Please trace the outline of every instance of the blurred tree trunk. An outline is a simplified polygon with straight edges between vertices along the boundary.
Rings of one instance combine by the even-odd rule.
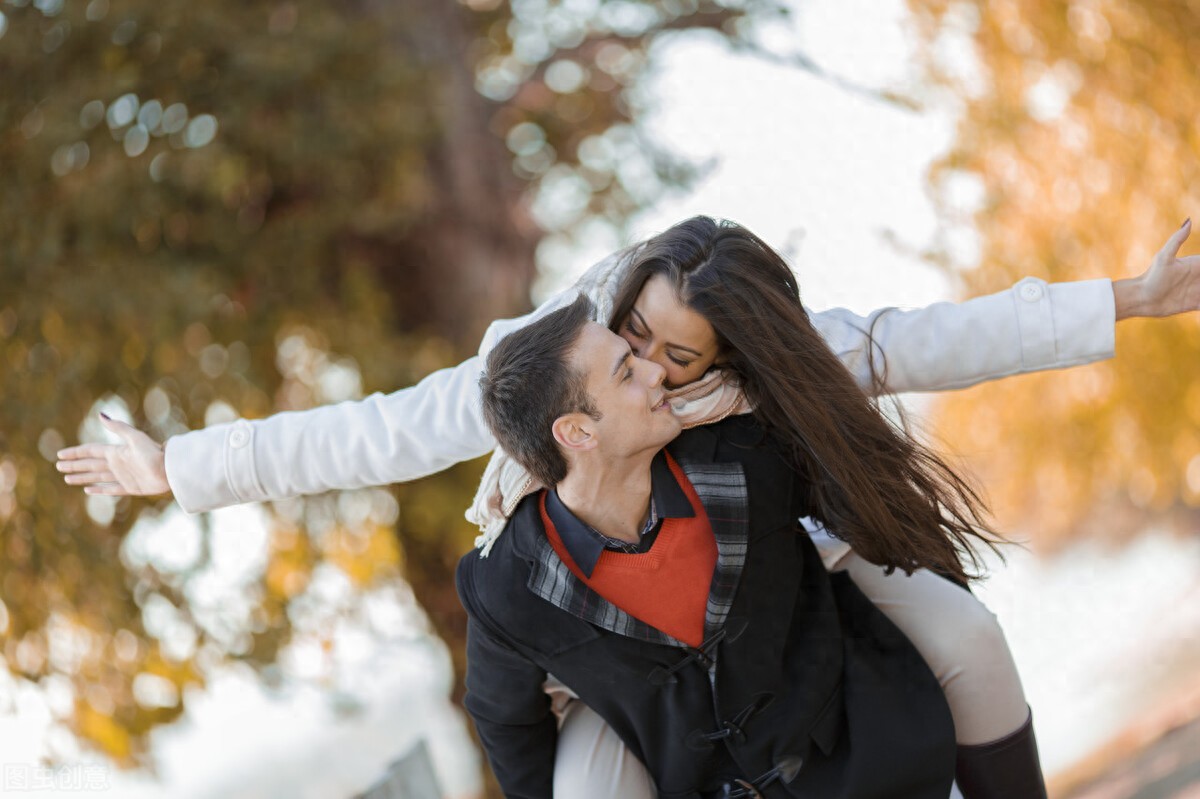
[[[524,196],[528,185],[513,173],[510,153],[491,125],[499,106],[477,93],[470,49],[475,37],[473,16],[460,3],[443,0],[409,0],[405,4],[406,25],[396,33],[395,46],[417,60],[436,81],[428,108],[433,115],[426,123],[434,133],[424,151],[421,218],[391,238],[353,241],[351,246],[365,248],[405,327],[430,330],[452,341],[462,354],[472,351],[489,321],[529,310],[529,290],[536,273],[534,252],[541,233],[530,217]],[[394,4],[379,0],[363,0],[374,13],[394,13]]]

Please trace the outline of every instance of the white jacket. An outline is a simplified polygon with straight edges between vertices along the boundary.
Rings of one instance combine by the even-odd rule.
[[[588,277],[611,266],[610,260],[593,267],[576,288],[560,293],[526,316],[492,323],[477,354],[455,367],[438,370],[410,388],[304,411],[279,413],[258,421],[240,420],[172,437],[164,445],[168,482],[181,508],[194,513],[234,504],[413,480],[491,451],[496,445],[481,416],[477,383],[488,353],[501,336],[574,299],[580,289],[589,292]],[[1111,282],[1107,279],[1055,284],[1028,277],[1008,290],[956,304],[944,302],[913,311],[882,309],[864,317],[841,308],[810,314],[814,325],[862,386],[870,388],[866,330],[873,332],[876,370],[886,375],[885,388],[891,393],[953,389],[1018,373],[1073,366],[1113,356],[1115,312]]]

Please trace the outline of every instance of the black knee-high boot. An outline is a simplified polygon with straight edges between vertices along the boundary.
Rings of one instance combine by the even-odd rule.
[[[964,799],[1046,799],[1047,793],[1041,770],[1031,713],[1025,724],[1012,733],[998,740],[978,745],[960,745],[957,750],[956,781]]]

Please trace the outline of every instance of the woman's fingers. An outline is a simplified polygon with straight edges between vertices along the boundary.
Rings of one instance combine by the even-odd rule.
[[[97,471],[78,474],[70,474],[65,476],[64,480],[67,484],[74,485],[84,485],[108,482],[119,482],[114,473],[110,471]]]
[[[58,450],[56,468],[63,473],[66,484],[83,486],[86,493],[119,496],[150,496],[170,493],[171,489],[166,477],[163,447],[137,428],[101,414],[104,427],[122,439],[122,443],[97,443],[79,445]]]
[[[59,462],[83,459],[104,459],[109,451],[113,449],[115,445],[109,444],[94,443],[74,446],[57,451],[57,457]]]
[[[85,486],[84,492],[91,495],[128,496],[132,495],[120,485],[116,483],[102,483],[98,484]]]
[[[66,450],[58,452],[60,459],[56,463],[56,469],[64,475],[64,482],[69,485],[89,485],[106,482],[119,483],[112,469],[112,465],[105,455],[111,453],[114,448],[110,445],[84,445],[72,449],[77,450],[75,459],[62,459],[65,455],[73,454]]]
[[[100,413],[101,423],[105,428],[122,436],[122,439],[131,432],[137,432],[137,428],[124,422],[112,418],[103,413]]]
[[[1168,259],[1175,259],[1179,250],[1190,234],[1191,222],[1190,217],[1171,236],[1160,251],[1159,255],[1164,256]]]
[[[101,457],[91,457],[74,460],[60,460],[56,462],[56,467],[58,471],[68,474],[102,470],[108,468],[108,459]]]

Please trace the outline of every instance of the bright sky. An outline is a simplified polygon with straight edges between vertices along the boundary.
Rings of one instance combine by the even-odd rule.
[[[890,232],[912,250],[930,243],[935,231],[935,214],[924,193],[924,173],[929,163],[950,145],[954,122],[946,112],[912,112],[846,91],[800,70],[768,64],[756,57],[735,55],[715,37],[688,36],[663,48],[650,84],[649,130],[671,150],[700,162],[716,161],[713,170],[691,191],[659,203],[634,221],[635,238],[649,235],[693,214],[704,213],[741,222],[790,257],[801,279],[802,297],[810,308],[839,305],[863,312],[882,305],[917,306],[947,297],[950,287],[944,276],[917,258],[907,256],[884,239]],[[902,28],[903,4],[895,0],[824,1],[800,3],[792,27],[773,36],[805,51],[828,70],[866,85],[887,87],[906,78],[912,41]],[[588,265],[622,244],[601,227],[560,270],[543,258],[547,276],[541,292],[565,286]]]
[[[885,231],[917,251],[935,235],[934,213],[924,193],[924,171],[952,140],[953,120],[949,113],[912,113],[854,95],[801,72],[734,55],[718,42],[692,37],[665,48],[651,83],[651,127],[672,149],[699,159],[715,159],[715,169],[688,194],[670,198],[636,220],[637,235],[648,235],[697,212],[727,217],[745,224],[794,259],[806,304],[816,309],[840,304],[862,312],[881,305],[917,306],[948,297],[951,285],[941,274],[885,241]],[[111,795],[126,797],[326,797],[363,789],[417,736],[429,737],[443,784],[455,794],[476,786],[477,756],[468,750],[461,720],[447,705],[448,667],[440,646],[418,632],[419,624],[403,592],[378,598],[385,638],[379,645],[353,624],[339,635],[344,651],[333,670],[334,698],[301,680],[272,695],[236,669],[219,677],[205,695],[189,696],[186,720],[155,736],[161,783],[110,772]],[[1137,672],[1155,674],[1152,661],[1131,669],[1125,653],[1131,645],[1147,647],[1179,630],[1196,630],[1200,621],[1185,612],[1200,556],[1200,545],[1178,545],[1153,537],[1116,557],[1087,547],[1049,564],[1018,554],[979,592],[1004,623],[1034,706],[1044,765],[1050,773],[1085,754],[1127,720],[1145,694],[1128,688]],[[875,85],[903,79],[912,43],[901,27],[902,0],[809,0],[790,34],[819,64],[852,80]],[[32,765],[45,747],[54,704],[25,691],[17,693],[16,716],[0,717],[0,748],[7,764]],[[558,268],[541,286],[543,292],[562,286],[620,243],[598,229],[574,251],[550,253]],[[285,658],[295,675],[317,673],[321,653],[300,649]],[[245,530],[251,509],[219,513],[213,525]],[[190,541],[190,524],[181,512],[170,517],[164,534]],[[79,796],[76,790],[32,791],[33,796]],[[153,552],[164,545],[149,538],[141,544]],[[332,577],[326,590],[342,591]],[[234,561],[255,555],[238,551]]]

